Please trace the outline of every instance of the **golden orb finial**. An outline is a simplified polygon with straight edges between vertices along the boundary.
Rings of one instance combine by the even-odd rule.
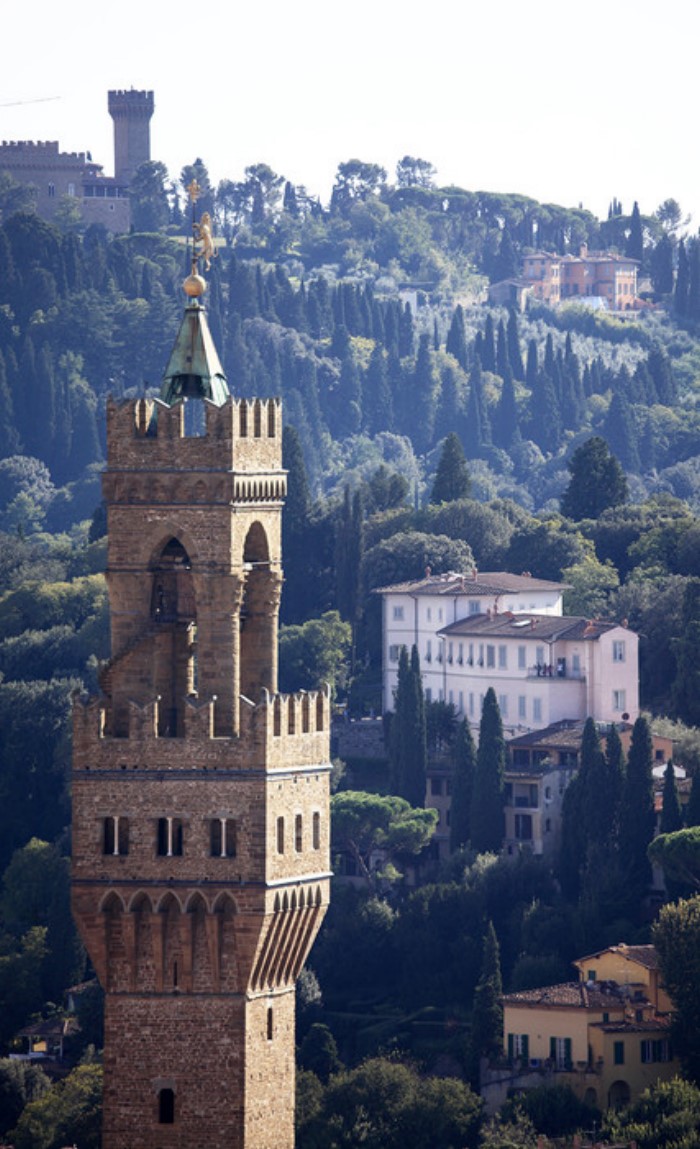
[[[206,289],[206,282],[203,277],[193,272],[183,281],[183,289],[185,293],[189,298],[194,299],[201,297],[204,293]]]

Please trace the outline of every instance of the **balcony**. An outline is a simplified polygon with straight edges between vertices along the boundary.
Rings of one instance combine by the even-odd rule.
[[[586,682],[586,676],[582,671],[572,669],[565,665],[555,664],[536,664],[527,668],[527,672],[526,676],[528,679],[537,678],[542,678],[553,681],[569,681]]]

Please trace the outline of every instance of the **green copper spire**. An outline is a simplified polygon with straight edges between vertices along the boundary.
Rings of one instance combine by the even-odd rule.
[[[196,298],[192,298],[185,311],[163,379],[160,397],[165,404],[172,406],[186,398],[207,399],[220,407],[230,395],[229,388],[207,323],[205,310]],[[187,295],[193,295],[188,288],[196,278],[203,284],[199,276],[190,276],[184,285]]]

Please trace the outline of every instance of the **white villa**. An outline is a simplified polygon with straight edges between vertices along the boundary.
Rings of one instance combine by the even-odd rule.
[[[400,649],[416,645],[420,658],[426,699],[451,702],[458,713],[478,725],[483,697],[490,685],[496,693],[507,734],[540,729],[560,721],[593,718],[599,722],[634,722],[638,715],[638,635],[619,624],[562,615],[562,600],[566,585],[504,572],[474,572],[470,574],[442,574],[378,589],[383,599],[383,709],[393,709]]]

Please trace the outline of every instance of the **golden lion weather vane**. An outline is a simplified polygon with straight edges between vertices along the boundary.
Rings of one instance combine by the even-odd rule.
[[[212,222],[210,213],[206,211],[202,213],[201,219],[197,221],[195,217],[195,206],[203,191],[194,177],[187,188],[192,208],[193,247],[192,264],[192,275],[196,274],[199,260],[203,258],[205,270],[209,271],[211,267],[211,261],[217,254],[213,239]]]

